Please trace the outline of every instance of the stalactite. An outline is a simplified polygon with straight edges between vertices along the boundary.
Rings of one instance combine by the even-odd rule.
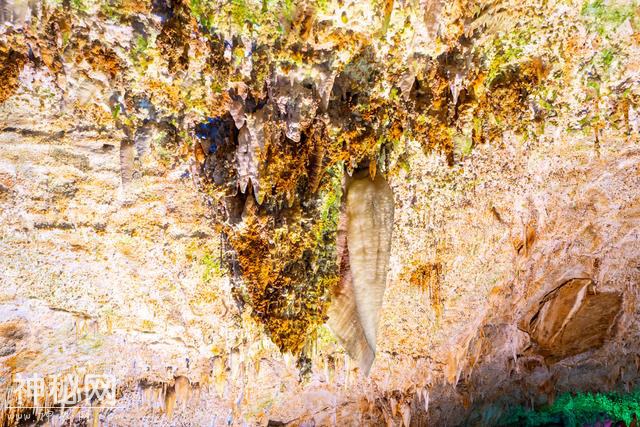
[[[393,193],[382,175],[378,175],[373,179],[364,171],[349,180],[346,185],[346,195],[342,210],[337,241],[341,280],[332,297],[332,303],[329,309],[329,325],[352,358],[356,360],[362,372],[367,375],[375,357],[376,342],[379,316],[385,289],[393,222]]]

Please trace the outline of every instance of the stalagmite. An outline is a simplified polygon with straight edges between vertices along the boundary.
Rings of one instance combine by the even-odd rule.
[[[329,325],[351,357],[357,361],[361,371],[367,375],[375,357],[376,341],[379,316],[385,289],[394,213],[393,194],[386,180],[380,175],[373,179],[367,174],[360,174],[353,177],[347,184],[346,199],[341,217],[337,243],[340,263],[341,282],[338,290],[334,293],[332,303],[329,309]]]

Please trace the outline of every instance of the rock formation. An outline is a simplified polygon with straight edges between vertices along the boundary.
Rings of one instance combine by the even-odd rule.
[[[624,0],[427,1],[152,0],[0,0],[0,406],[0,425],[49,421],[56,425],[492,425],[513,421],[512,408],[544,409],[568,392],[630,393],[640,385],[639,297],[640,209],[640,15],[636,2]],[[112,395],[106,393],[105,375],[118,380]],[[16,387],[37,384],[36,393]]]
[[[365,172],[364,176],[355,176],[349,180],[345,193],[344,206],[337,241],[341,280],[334,291],[328,311],[328,324],[349,355],[358,362],[361,372],[367,375],[375,357],[379,318],[386,283],[393,222],[393,194],[385,180],[379,175],[373,178]]]

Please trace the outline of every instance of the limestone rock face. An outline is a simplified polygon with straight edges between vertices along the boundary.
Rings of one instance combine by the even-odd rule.
[[[540,354],[559,359],[563,358],[601,347],[607,338],[613,335],[612,329],[615,325],[616,318],[621,312],[622,299],[620,294],[612,293],[598,293],[591,279],[572,279],[545,296],[538,304],[537,311],[525,323],[525,331],[529,333],[533,342],[540,347]]]
[[[589,0],[496,2],[240,1],[6,1],[0,1],[0,426],[50,420],[53,425],[496,425],[516,405],[540,408],[566,392],[627,391],[640,387],[640,135],[640,17],[634,2]],[[115,404],[85,396],[63,410],[59,378],[68,378],[88,393],[102,390],[89,380],[96,374],[116,377]],[[27,377],[39,379],[46,393],[20,395],[15,385]]]

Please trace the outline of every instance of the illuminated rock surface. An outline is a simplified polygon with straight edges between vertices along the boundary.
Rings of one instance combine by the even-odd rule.
[[[375,425],[492,425],[513,405],[543,405],[566,391],[624,391],[639,387],[640,119],[640,16],[636,3],[623,1],[423,2],[259,2],[84,0],[32,2],[0,1],[0,368],[1,424],[13,425],[30,411],[17,409],[9,386],[18,374],[112,373],[119,379],[116,408],[71,408],[53,420],[121,425]]]
[[[344,207],[341,217],[342,226],[338,230],[337,245],[339,249],[339,257],[341,282],[332,297],[328,315],[328,325],[352,358],[357,361],[362,373],[367,374],[375,357],[376,344],[380,311],[382,306],[386,283],[393,222],[393,194],[388,184],[380,175],[372,178],[367,174],[360,173],[349,180],[346,186]]]

